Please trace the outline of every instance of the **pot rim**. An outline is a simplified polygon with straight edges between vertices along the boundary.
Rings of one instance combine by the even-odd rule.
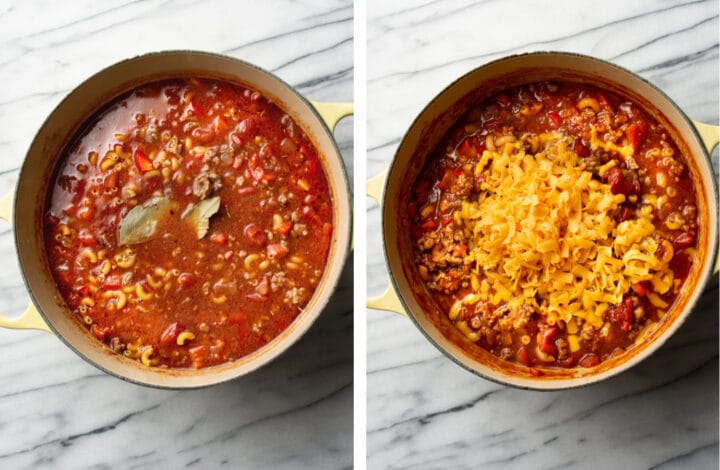
[[[420,324],[414,311],[410,309],[403,295],[393,270],[389,254],[388,238],[383,236],[383,254],[390,281],[404,310],[414,325],[433,346],[454,363],[477,376],[495,383],[524,390],[545,391],[568,390],[582,388],[613,378],[644,361],[656,352],[679,328],[685,322],[696,303],[686,305],[681,315],[674,322],[672,331],[665,335],[655,339],[649,347],[640,353],[640,358],[637,362],[630,364],[632,357],[603,373],[583,376],[584,382],[563,385],[578,378],[559,379],[551,381],[537,381],[538,384],[551,384],[545,387],[537,387],[504,381],[469,366],[460,361],[436,341],[432,337]],[[381,208],[386,206],[387,189],[390,184],[389,176],[393,171],[397,162],[398,151],[406,143],[410,133],[419,123],[424,114],[442,95],[461,81],[474,74],[481,69],[509,60],[540,56],[562,56],[594,61],[606,67],[617,69],[640,80],[658,92],[682,117],[693,132],[692,136],[698,144],[707,163],[711,167],[711,157],[691,119],[687,115],[664,91],[636,73],[614,63],[588,55],[573,52],[544,50],[507,55],[478,66],[454,79],[433,96],[411,122],[400,141],[387,171],[388,176],[383,183]],[[710,240],[711,244],[708,254],[710,260],[717,259],[719,249],[717,240]],[[717,201],[719,193],[718,183],[713,176],[708,183],[712,193]],[[704,290],[711,276],[710,275],[694,288]],[[381,225],[384,236],[386,218],[385,211],[381,209]],[[682,135],[686,140],[689,136]]]
[[[269,71],[247,61],[224,54],[197,50],[172,49],[144,53],[112,63],[95,72],[73,87],[49,113],[38,128],[26,151],[13,192],[12,219],[12,228],[13,240],[23,282],[31,302],[51,332],[71,350],[86,362],[109,375],[134,384],[157,389],[174,390],[201,389],[229,382],[256,371],[276,360],[295,344],[307,333],[327,307],[327,303],[336,291],[351,250],[350,235],[346,243],[335,254],[336,259],[331,264],[339,263],[340,271],[337,277],[323,287],[326,291],[320,305],[315,306],[316,312],[303,309],[293,322],[303,315],[313,313],[314,317],[304,330],[298,330],[296,335],[285,338],[278,343],[279,351],[269,359],[260,362],[262,355],[256,356],[259,364],[242,374],[227,377],[221,380],[211,380],[195,385],[168,385],[137,380],[109,369],[91,359],[78,347],[65,338],[58,330],[42,309],[27,278],[26,271],[26,261],[21,257],[18,245],[16,229],[19,213],[17,209],[20,181],[32,175],[26,174],[26,159],[31,149],[52,117],[78,89],[96,80],[116,67],[121,67],[138,60],[172,56],[201,56],[232,61],[262,73],[298,98],[311,112],[332,145],[333,155],[322,154],[326,158],[334,158],[338,160],[342,177],[338,178],[347,197],[346,202],[350,209],[347,214],[348,234],[353,231],[352,196],[346,167],[332,131],[318,111],[306,97],[285,81]],[[95,112],[111,102],[120,95],[116,95],[102,102]],[[277,337],[251,354],[259,353],[277,340]],[[162,78],[146,80],[132,85],[135,88]],[[337,205],[336,199],[341,194],[333,194],[333,206]],[[150,373],[157,373],[156,368],[148,367]],[[205,371],[212,371],[215,366],[201,369]],[[331,263],[327,262],[325,269],[330,269]],[[193,74],[189,66],[187,76]],[[314,297],[318,292],[319,285],[313,293]],[[253,83],[242,82],[252,87]],[[213,374],[208,374],[208,379],[212,378]],[[196,71],[202,74],[202,68]],[[287,104],[282,103],[281,109]]]

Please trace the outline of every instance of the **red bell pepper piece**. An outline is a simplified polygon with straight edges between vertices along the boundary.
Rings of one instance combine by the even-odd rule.
[[[560,114],[555,111],[549,111],[547,114],[550,119],[557,125],[559,125],[562,123],[562,119],[560,115]]]
[[[633,311],[633,302],[631,297],[626,294],[623,298],[620,304],[613,307],[610,311],[610,317],[613,322],[618,324],[619,327],[624,331],[629,332],[632,328],[634,316]]]
[[[575,153],[581,157],[586,157],[590,155],[590,150],[584,145],[580,139],[576,139],[574,145],[574,149]]]
[[[588,368],[593,367],[597,365],[601,362],[600,358],[597,354],[593,353],[585,353],[581,358],[577,364],[581,367]]]
[[[273,243],[275,244],[269,244],[266,249],[269,257],[272,258],[279,259],[283,257],[288,254],[288,249],[281,244]]]
[[[163,332],[160,338],[160,344],[164,346],[170,346],[176,344],[177,338],[181,332],[185,330],[185,328],[181,323],[174,322],[167,327]]]
[[[633,291],[635,291],[640,297],[647,295],[648,291],[646,284],[647,281],[640,281],[642,282],[634,283],[632,286]]]
[[[627,137],[635,152],[637,152],[642,145],[648,134],[648,126],[645,122],[641,122],[628,125],[625,131]]]
[[[153,169],[153,165],[152,162],[141,150],[137,149],[134,154],[134,161],[137,168],[141,173],[147,172]]]

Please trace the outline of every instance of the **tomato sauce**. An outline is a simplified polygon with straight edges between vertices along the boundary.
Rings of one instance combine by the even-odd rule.
[[[441,311],[450,312],[451,321],[468,337],[467,347],[474,343],[504,359],[531,367],[591,367],[632,347],[650,327],[661,321],[673,303],[692,266],[698,231],[698,214],[695,189],[682,153],[662,124],[634,102],[606,90],[582,84],[541,82],[522,86],[498,93],[472,107],[450,130],[432,154],[413,187],[407,215],[411,222],[415,259],[419,274]],[[606,184],[613,195],[623,195],[623,201],[612,215],[616,224],[649,216],[655,227],[650,238],[658,245],[656,256],[667,264],[673,275],[673,285],[667,292],[655,292],[650,281],[637,282],[627,289],[618,303],[606,306],[602,328],[580,322],[573,325],[548,319],[547,311],[528,304],[516,309],[472,297],[488,274],[468,260],[467,255],[472,249],[472,235],[458,223],[457,213],[465,201],[476,201],[484,195],[483,185],[488,172],[479,163],[486,151],[501,152],[508,145],[516,151],[542,134],[552,134],[571,142],[570,147],[595,181]],[[543,298],[529,303],[543,306]],[[477,268],[478,280],[471,279]],[[463,303],[459,299],[473,299]]]
[[[146,84],[121,97],[88,122],[63,155],[48,195],[44,227],[47,255],[55,280],[68,307],[97,339],[107,344],[112,350],[150,366],[177,368],[200,368],[221,364],[249,354],[271,341],[290,325],[309,301],[323,274],[333,231],[332,197],[318,152],[300,126],[286,112],[256,90],[216,80],[185,78]]]

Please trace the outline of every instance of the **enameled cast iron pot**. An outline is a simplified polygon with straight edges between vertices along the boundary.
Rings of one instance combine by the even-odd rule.
[[[673,101],[659,89],[633,73],[612,64],[590,57],[567,53],[539,52],[508,57],[484,65],[463,76],[442,91],[419,114],[406,133],[387,172],[368,181],[367,192],[381,204],[382,222],[386,260],[392,283],[382,295],[368,301],[368,307],[406,314],[431,343],[459,365],[478,375],[504,384],[533,389],[563,389],[586,385],[609,378],[635,365],[654,352],[679,328],[694,306],[712,273],[718,242],[718,192],[713,176],[709,154],[717,144],[720,128],[691,121]],[[442,312],[438,312],[414,265],[408,218],[399,216],[408,205],[410,189],[435,145],[468,108],[469,104],[507,88],[543,80],[573,81],[598,86],[628,97],[641,105],[669,130],[686,158],[697,192],[700,226],[696,259],[675,304],[666,314],[665,320],[642,342],[618,357],[607,360],[594,368],[544,369],[541,377],[532,376],[527,368],[502,360],[477,346],[470,351],[456,346],[465,340],[464,335],[456,329]]]
[[[144,55],[124,61],[100,71],[73,90],[51,113],[34,138],[21,169],[15,195],[9,194],[0,200],[0,218],[12,223],[21,271],[31,300],[25,313],[15,320],[0,316],[0,326],[8,328],[27,328],[44,330],[55,334],[82,358],[104,371],[126,380],[145,385],[167,388],[195,388],[223,382],[251,372],[272,360],[288,348],[306,332],[324,308],[338,281],[350,246],[351,222],[351,197],[347,178],[340,153],[333,139],[332,131],[339,119],[352,113],[352,105],[348,103],[315,103],[307,100],[290,86],[271,74],[255,66],[233,58],[203,52],[171,51]],[[120,95],[148,82],[183,76],[214,78],[243,85],[259,91],[286,111],[303,129],[318,149],[333,197],[334,232],[324,273],[316,290],[306,307],[286,330],[265,346],[251,354],[232,362],[201,370],[187,370],[152,368],[114,353],[91,335],[66,306],[53,279],[46,257],[41,226],[48,188],[55,168],[65,147],[75,134],[97,111]]]

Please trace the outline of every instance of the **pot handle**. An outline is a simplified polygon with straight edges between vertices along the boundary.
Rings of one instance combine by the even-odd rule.
[[[407,318],[407,314],[392,284],[388,284],[384,292],[380,295],[376,297],[371,297],[366,300],[366,307],[378,310],[382,310],[399,314]]]
[[[708,153],[711,154],[720,141],[720,126],[703,123],[698,121],[692,120],[692,123],[697,131]],[[718,252],[713,270],[714,275],[720,271],[720,250]]]
[[[407,317],[407,314],[392,284],[388,284],[383,294],[366,300],[366,307],[373,309],[393,312]],[[366,194],[380,204],[382,193],[388,170],[386,170],[366,181]]]
[[[331,131],[334,132],[336,125],[341,119],[354,113],[354,104],[349,102],[340,102],[336,103],[324,102],[320,102],[309,100],[309,101],[316,110]]]
[[[692,120],[693,125],[697,131],[708,153],[710,155],[720,141],[720,126],[703,123],[698,121]]]
[[[31,329],[42,330],[47,332],[51,331],[38,312],[32,302],[29,302],[28,306],[23,314],[16,318],[8,318],[0,313],[0,327],[11,329]],[[4,220],[12,225],[12,212],[13,192],[11,192],[0,198],[0,219]]]
[[[387,176],[388,170],[386,170],[371,178],[366,181],[366,194],[373,199],[380,205],[385,181]]]

